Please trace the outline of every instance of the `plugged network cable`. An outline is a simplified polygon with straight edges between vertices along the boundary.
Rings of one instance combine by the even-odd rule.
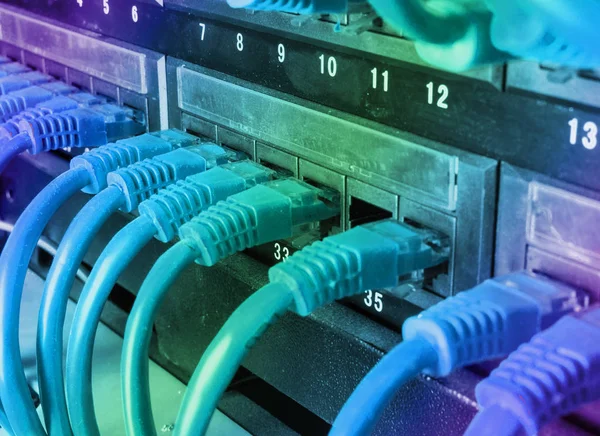
[[[527,272],[519,272],[486,281],[482,284],[443,301],[418,315],[405,321],[402,330],[403,342],[386,354],[361,382],[345,404],[333,425],[330,435],[342,435],[346,436],[368,434],[372,432],[385,408],[400,388],[420,374],[436,377],[445,377],[458,368],[506,356],[520,345],[530,340],[535,334],[552,325],[564,315],[581,310],[587,306],[588,298],[585,293],[540,275]]]
[[[405,37],[414,41],[417,52],[428,63],[452,71],[462,71],[484,64],[503,62],[516,57],[581,69],[591,69],[600,68],[600,49],[597,42],[600,37],[600,31],[597,24],[600,19],[600,2],[592,0],[492,0],[368,0],[372,7],[384,21],[401,33]],[[315,0],[282,2],[273,0],[227,0],[231,7],[261,10],[272,10],[305,14],[321,14],[347,11],[348,0]]]
[[[464,436],[476,436],[490,434],[501,436],[532,436],[537,434],[549,423],[576,410],[583,405],[600,400],[600,309],[596,307],[580,314],[566,316],[544,332],[538,334],[512,354],[495,369],[488,378],[479,383],[475,390],[480,409]]]
[[[34,155],[39,153],[62,149],[87,147],[91,148],[104,145],[111,140],[130,136],[141,133],[143,126],[134,120],[132,110],[109,104],[98,104],[87,108],[83,103],[80,108],[75,99],[71,102],[57,96],[52,106],[42,106],[37,113],[33,109],[23,116],[17,116],[5,123],[0,125],[0,133],[5,140],[0,139],[0,174],[15,156],[26,151]],[[66,109],[74,104],[76,108],[71,110]],[[8,135],[13,135],[10,139],[6,139]]]
[[[43,117],[47,115],[60,113],[79,108],[83,108],[106,103],[105,99],[85,92],[79,92],[65,96],[58,96],[44,102],[38,104],[33,108],[28,109],[20,113],[4,123],[0,125],[0,140],[13,138],[21,132],[20,123],[23,120],[32,120]],[[133,118],[133,110],[114,106],[129,119]]]
[[[44,293],[41,305],[41,318],[42,322],[50,317],[54,327],[46,326],[40,331],[45,335],[38,338],[38,346],[50,342],[53,347],[56,340],[61,341],[68,297],[72,283],[72,276],[68,273],[79,265],[98,232],[111,215],[119,210],[129,213],[137,209],[139,204],[164,188],[186,178],[226,162],[234,154],[212,143],[205,143],[189,134],[189,139],[193,145],[153,157],[109,173],[107,177],[107,187],[92,198],[80,211],[70,224],[59,247],[56,264],[51,270],[47,283],[51,288],[49,293]],[[63,391],[62,356],[62,346],[58,354],[58,361],[52,361],[48,367],[45,360],[41,359],[40,374],[41,395],[47,427],[62,434],[71,434]],[[63,301],[62,309],[50,314],[46,312],[46,306]],[[55,300],[57,286],[61,293],[61,300]],[[55,338],[47,336],[49,329],[51,334],[58,333]],[[46,376],[45,371],[53,372],[51,377]],[[58,370],[53,369],[58,362]]]
[[[339,214],[339,207],[330,206],[318,198],[322,191],[297,180],[285,179],[261,184],[231,196],[206,210],[181,227],[179,234],[181,240],[161,257],[145,281],[146,288],[151,284],[157,284],[150,295],[140,293],[139,301],[150,299],[155,302],[168,290],[168,286],[185,266],[196,261],[202,265],[210,266],[227,256],[250,247],[278,239],[290,237],[297,226],[327,219]],[[99,435],[94,413],[93,397],[91,389],[92,355],[95,335],[103,308],[119,275],[137,252],[156,232],[155,226],[144,226],[144,232],[121,234],[109,244],[96,264],[82,293],[76,311],[67,351],[66,381],[69,410],[76,434]],[[137,415],[144,419],[150,417],[150,422],[135,422],[135,431],[142,429],[154,432],[150,410]],[[148,401],[144,396],[146,391],[141,390],[131,394]],[[165,275],[165,263],[173,268]],[[133,342],[143,347],[143,343],[136,338]],[[145,347],[141,354],[147,356]],[[139,319],[133,313],[131,319]]]
[[[31,435],[43,435],[45,432],[30,398],[22,364],[18,339],[19,313],[23,287],[29,261],[42,232],[52,217],[61,206],[80,190],[86,193],[97,193],[107,187],[107,174],[118,169],[139,161],[180,148],[194,143],[197,139],[175,129],[117,141],[116,143],[101,147],[74,158],[70,163],[71,169],[48,184],[27,207],[18,220],[12,233],[8,238],[0,257],[0,331],[2,335],[0,342],[0,353],[3,357],[0,362],[0,398],[5,399],[5,411],[16,434]]]
[[[140,216],[117,233],[105,251],[110,251],[110,246],[125,251],[130,251],[130,237],[138,238],[141,233],[149,235],[152,231],[154,237],[164,243],[168,242],[175,238],[180,226],[209,206],[235,193],[265,182],[273,177],[272,171],[260,165],[247,161],[240,161],[213,168],[203,173],[193,175],[168,187],[149,199],[141,203],[138,209]],[[51,434],[71,434],[63,388],[62,343],[64,323],[68,299],[78,265],[82,262],[87,246],[80,239],[70,238],[67,232],[57,253],[47,278],[40,309],[37,346],[38,378],[40,385],[40,393],[47,427]],[[126,269],[128,262],[116,266],[121,270]],[[125,415],[126,423],[131,421],[132,417]],[[110,283],[110,278],[106,276],[105,281]],[[153,236],[148,236],[146,242],[151,240]],[[107,288],[111,289],[113,285],[108,283]],[[137,253],[131,252],[131,258]],[[140,385],[136,389],[144,388]],[[113,272],[113,276],[119,275]]]
[[[38,104],[60,95],[66,95],[78,92],[77,88],[59,81],[55,81],[14,91],[0,97],[0,122],[4,123],[14,116],[27,109],[34,107]]]
[[[218,402],[250,348],[267,328],[288,310],[305,317],[316,309],[335,300],[362,293],[366,290],[394,287],[398,285],[399,277],[440,264],[447,260],[449,254],[444,237],[432,231],[422,230],[394,220],[386,220],[360,226],[313,244],[290,256],[286,261],[271,268],[269,272],[270,283],[248,298],[232,315],[206,350],[189,383],[175,427],[175,435],[204,434]],[[218,237],[218,227],[207,226],[206,230],[198,229],[197,236],[191,241],[202,250],[193,250],[194,245],[179,245],[178,252],[164,255],[161,261],[171,258],[179,263],[192,261],[199,257],[203,263],[210,263],[216,255],[229,252],[228,245],[216,246],[210,242]],[[157,273],[158,262],[143,284],[144,300],[156,300],[163,286]],[[180,232],[182,239],[186,238],[185,225]],[[189,231],[195,230],[191,222]]]
[[[36,71],[30,71],[24,73],[7,76],[0,78],[0,95],[4,95],[9,93],[15,91],[29,87],[46,83],[56,80],[52,76]]]
[[[0,63],[0,78],[23,73],[30,72],[31,70],[30,68],[22,64],[15,62],[8,58],[2,57],[4,62]]]

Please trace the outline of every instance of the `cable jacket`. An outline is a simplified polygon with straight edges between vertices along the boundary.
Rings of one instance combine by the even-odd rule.
[[[147,436],[157,434],[152,411],[149,384],[149,363],[148,356],[154,321],[161,305],[170,288],[185,268],[194,262],[198,255],[192,248],[183,242],[179,242],[168,250],[159,258],[147,276],[138,294],[128,320],[124,338],[121,373],[122,377],[122,392],[124,417],[127,435],[132,436],[142,435]]]
[[[116,234],[107,246],[96,263],[83,290],[74,316],[67,349],[66,372],[67,402],[74,434],[79,435],[91,436],[100,434],[94,408],[92,389],[92,358],[95,335],[99,324],[103,308],[111,292],[119,277],[133,259],[153,237],[156,230],[153,226],[147,226],[145,220],[136,220]]]
[[[2,404],[0,400],[0,427],[3,429],[10,435],[14,434],[14,433],[6,415]]]
[[[342,409],[335,421],[330,432],[330,436],[354,436],[372,434],[381,415],[402,386],[419,375],[423,369],[435,362],[436,354],[433,348],[426,341],[418,340],[404,341],[383,357],[377,365],[371,370],[354,391]]]
[[[464,436],[477,436],[486,435],[509,436],[527,436],[527,433],[516,415],[509,410],[496,405],[482,410],[477,414],[464,434]]]
[[[37,366],[41,398],[46,426],[50,434],[62,435],[66,436],[72,434],[67,408],[64,390],[63,361],[63,330],[69,297],[79,266],[101,227],[112,214],[117,211],[124,201],[122,191],[115,187],[109,187],[90,200],[81,210],[69,226],[58,249],[46,280],[45,289],[42,298],[38,321],[37,338]]]
[[[8,140],[4,140],[0,142],[0,174],[2,173],[12,160],[15,157],[21,153],[29,149],[31,145],[31,140],[28,134],[22,133]]]
[[[451,44],[462,38],[468,30],[469,22],[468,17],[459,13],[454,9],[447,10],[442,13],[436,10],[425,0],[369,0],[373,7],[381,17],[401,31],[408,39],[442,45]]]
[[[250,297],[236,309],[206,350],[189,383],[175,427],[175,436],[184,436],[205,434],[206,430],[220,398],[225,391],[248,352],[264,331],[284,313],[293,301],[292,295],[286,287],[280,284],[268,284]]]
[[[90,182],[87,170],[83,169],[69,170],[55,179],[34,199],[21,215],[6,243],[0,259],[0,329],[2,336],[0,343],[0,398],[2,398],[6,413],[16,435],[32,436],[46,434],[37,415],[26,380],[20,352],[19,339],[19,316],[24,283],[30,259],[44,228],[59,208],[64,203]]]

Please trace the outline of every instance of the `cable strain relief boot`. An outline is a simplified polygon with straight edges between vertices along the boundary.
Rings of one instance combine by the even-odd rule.
[[[198,142],[198,138],[176,129],[157,132],[120,140],[115,143],[92,150],[82,155],[74,157],[71,161],[70,168],[86,167],[92,181],[82,192],[90,194],[97,194],[108,186],[107,181],[108,174],[118,169],[149,158],[166,153],[184,146],[188,146]]]
[[[51,92],[40,87],[36,86],[20,90],[4,96],[0,97],[0,122],[4,123],[14,116],[25,110],[25,109],[33,107],[39,103],[50,99],[53,95]]]
[[[64,112],[70,110],[75,109],[79,106],[78,102],[69,97],[63,96],[57,96],[45,102],[40,103],[34,107],[23,111],[5,123],[0,126],[0,137],[5,137],[10,138],[21,132],[20,130],[19,124],[21,120],[33,120],[55,113]]]
[[[233,8],[242,8],[254,10],[273,11],[294,13],[301,14],[318,14],[339,13],[346,12],[348,8],[348,0],[288,0],[284,1],[276,0],[227,0],[227,3]]]
[[[576,291],[543,276],[525,272],[521,272],[489,280],[468,291],[464,291],[437,304],[404,322],[402,332],[403,340],[425,340],[436,349],[438,357],[435,367],[426,368],[423,372],[434,377],[445,377],[457,368],[507,355],[542,329],[547,316],[551,316],[555,311],[563,315],[567,309],[574,310],[579,306],[568,304],[578,295]]]
[[[207,163],[206,159],[188,148],[182,148],[131,165],[117,170],[108,174],[107,184],[118,186],[124,193],[125,203],[121,210],[125,212],[131,212],[137,208],[141,202],[149,198],[160,190],[177,181],[196,173],[205,172]]]
[[[156,238],[165,243],[174,239],[177,235],[181,226],[210,206],[248,188],[267,181],[273,177],[274,171],[250,161],[242,161],[213,168],[203,173],[193,175],[166,188],[148,200],[141,203],[138,209],[139,213],[150,218],[153,222],[157,230]]]
[[[52,81],[54,79],[50,76],[37,71],[33,71],[24,73],[0,78],[0,95],[5,95],[12,92],[32,86]]]
[[[9,76],[14,75],[30,72],[32,70],[30,68],[20,63],[11,60],[7,63],[0,64],[0,78]]]
[[[489,408],[500,406],[518,418],[528,434],[536,434],[549,422],[573,411],[583,405],[600,399],[600,309],[596,308],[582,314],[566,316],[514,352],[493,371],[489,377],[478,384],[476,388],[476,395],[479,405],[483,408],[482,417]]]
[[[180,228],[180,238],[184,240],[200,254],[197,263],[206,266],[211,266],[228,256],[259,244],[291,236],[293,226],[292,215],[292,203],[289,197],[275,190],[264,185],[259,185],[247,190],[236,194],[208,209]]]
[[[79,108],[74,110],[56,114],[50,114],[43,117],[31,120],[21,120],[19,124],[20,130],[29,134],[32,139],[33,147],[30,152],[34,154],[71,147],[75,148],[84,147],[95,147],[107,144],[106,126],[103,117],[88,108]]]

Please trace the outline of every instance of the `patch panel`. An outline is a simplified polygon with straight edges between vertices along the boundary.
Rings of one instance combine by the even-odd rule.
[[[134,109],[151,131],[175,127],[223,146],[286,177],[294,177],[320,189],[319,199],[327,205],[339,205],[340,216],[295,227],[291,237],[248,249],[210,267],[189,266],[174,283],[152,328],[151,357],[181,380],[189,380],[196,365],[230,315],[268,281],[269,269],[315,242],[389,217],[409,225],[412,231],[429,230],[450,247],[447,261],[400,276],[398,287],[372,289],[318,309],[304,317],[288,311],[255,342],[218,407],[252,434],[325,434],[357,384],[384,354],[398,346],[404,321],[492,278],[522,270],[538,273],[590,295],[597,302],[600,277],[600,204],[597,149],[598,104],[596,71],[579,71],[518,60],[457,75],[427,66],[418,56],[413,43],[364,5],[339,15],[311,16],[233,10],[222,0],[114,0],[48,3],[42,0],[9,0],[0,7],[0,54],[65,82]],[[401,428],[403,434],[461,434],[476,413],[474,386],[493,369],[495,362],[459,370],[447,377],[418,377],[402,390],[385,412],[375,434],[391,434]],[[66,155],[20,156],[0,178],[0,209],[3,220],[14,222],[37,192],[68,167]],[[122,334],[145,275],[171,245],[152,240],[116,282],[102,319],[116,332]],[[84,267],[92,269],[108,241],[137,215],[116,213],[102,227],[84,259]],[[600,427],[597,411],[592,406],[553,424],[545,434],[575,434]],[[80,193],[67,203],[43,234],[52,243],[60,243],[69,223],[90,197]],[[53,259],[41,250],[35,255],[30,268],[44,277]],[[80,298],[80,286],[74,287],[71,298]]]

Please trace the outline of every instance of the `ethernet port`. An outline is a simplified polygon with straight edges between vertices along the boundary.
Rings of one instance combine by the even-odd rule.
[[[349,202],[349,228],[351,228],[364,224],[389,218],[393,216],[392,212],[374,205],[358,198],[354,197],[350,197]]]
[[[304,177],[303,181],[308,184],[317,188],[320,190],[319,198],[326,204],[333,207],[340,207],[341,203],[341,194],[336,190],[328,186],[314,180]],[[342,215],[340,209],[340,213],[338,216],[322,221],[318,225],[318,233],[313,240],[322,239],[330,235],[341,232],[342,226]]]

